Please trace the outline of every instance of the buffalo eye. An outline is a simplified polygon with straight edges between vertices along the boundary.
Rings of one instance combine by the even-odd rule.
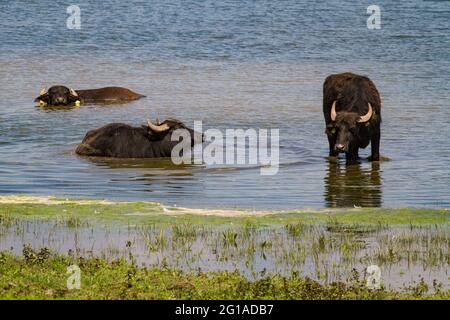
[[[336,133],[336,129],[334,128],[327,128],[326,131],[326,133],[330,135],[334,135]]]
[[[329,135],[333,135],[335,134],[337,130],[335,126],[332,124],[330,124],[326,126],[326,131]]]

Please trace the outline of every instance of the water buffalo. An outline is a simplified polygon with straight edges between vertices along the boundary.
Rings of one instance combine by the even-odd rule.
[[[335,74],[328,76],[324,82],[323,91],[323,110],[326,126],[326,133],[328,137],[329,145],[329,156],[335,156],[344,151],[346,155],[346,162],[350,164],[357,161],[359,148],[366,148],[371,142],[371,155],[368,160],[375,161],[379,160],[380,129],[381,119],[381,102],[379,93],[375,85],[369,78],[351,73],[347,73]]]
[[[118,87],[107,87],[98,89],[76,90],[63,86],[53,86],[46,90],[45,88],[41,90],[40,94],[35,100],[36,103],[42,101],[44,106],[68,106],[83,103],[115,103],[133,101],[146,96],[134,92],[126,88]]]
[[[92,130],[87,133],[82,142],[76,149],[77,154],[85,156],[104,157],[127,158],[151,158],[170,157],[173,148],[180,141],[171,141],[172,133],[178,129],[185,129],[189,133],[191,140],[191,147],[197,142],[203,142],[203,135],[187,127],[181,122],[175,119],[168,119],[161,123],[153,124],[149,120],[147,126],[135,127],[121,123],[112,123],[97,129]]]

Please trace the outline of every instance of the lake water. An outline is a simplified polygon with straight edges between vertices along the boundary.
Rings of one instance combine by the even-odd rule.
[[[136,1],[112,1],[107,5],[99,1],[77,0],[81,10],[81,30],[66,29],[67,4],[45,0],[21,2],[5,1],[0,2],[0,194],[28,194],[154,201],[192,207],[229,207],[274,208],[379,206],[388,207],[450,207],[450,4],[444,1],[377,2],[381,9],[381,30],[368,30],[366,9],[372,2],[330,1],[325,4],[306,1]],[[167,160],[128,161],[99,159],[95,161],[74,155],[74,149],[88,130],[113,122],[122,122],[139,125],[156,118],[176,117],[192,127],[194,120],[202,120],[204,128],[280,128],[280,169],[276,176],[261,176],[259,168],[241,168],[233,166],[174,166]],[[342,159],[338,165],[327,160],[328,147],[322,112],[322,85],[326,75],[344,71],[366,74],[375,82],[381,94],[383,115],[381,153],[391,160],[373,164],[365,161],[358,165],[346,167]],[[87,105],[70,110],[48,111],[35,107],[34,99],[42,87],[63,84],[78,89],[123,85],[148,97],[126,105],[101,106]],[[359,154],[369,156],[369,148]]]

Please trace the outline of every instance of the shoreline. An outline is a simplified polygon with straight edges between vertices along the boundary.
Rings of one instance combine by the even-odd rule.
[[[205,219],[204,223],[211,223],[229,220],[242,221],[250,219],[255,222],[273,223],[294,220],[299,220],[307,222],[324,222],[331,218],[335,218],[347,223],[353,222],[367,224],[381,223],[392,224],[400,224],[417,223],[421,224],[434,223],[450,223],[450,209],[446,208],[323,208],[319,209],[303,208],[288,210],[262,210],[236,209],[211,209],[191,208],[165,205],[158,202],[132,201],[118,201],[72,198],[62,198],[47,196],[35,196],[19,195],[17,196],[0,196],[0,213],[9,213],[15,216],[47,218],[55,217],[55,215],[66,216],[76,215],[80,217],[91,218],[134,221],[139,222],[161,222],[165,220],[169,223],[172,219],[187,220],[191,219],[195,222],[201,222],[201,218]]]
[[[0,198],[0,267],[6,276],[0,282],[0,298],[76,298],[85,299],[106,298],[129,299],[138,297],[147,299],[206,298],[240,298],[257,299],[262,298],[253,291],[264,282],[276,287],[283,283],[290,287],[285,297],[267,289],[260,294],[272,299],[366,299],[419,299],[436,298],[449,299],[450,285],[447,269],[450,262],[450,209],[399,209],[373,208],[327,209],[316,210],[306,209],[279,211],[214,210],[171,207],[152,202],[114,202],[110,201],[45,197],[9,196]],[[63,288],[65,273],[55,275],[54,271],[68,265],[69,261],[79,264],[86,262],[103,266],[95,273],[104,274],[107,279],[90,274],[89,283],[94,287],[78,293]],[[156,295],[133,290],[123,295],[124,290],[106,289],[115,276],[125,279],[130,272],[142,275],[151,272],[158,291]],[[369,291],[362,283],[366,269],[369,265],[378,265],[382,273],[383,290]],[[162,286],[160,277],[166,277],[169,269],[175,274],[173,281],[182,283],[189,278],[188,289],[174,292]],[[232,293],[243,280],[246,284],[246,296],[237,296]],[[44,275],[38,278],[17,271],[23,269],[31,272],[36,269]],[[210,279],[216,287],[209,291],[204,286],[204,278]],[[220,286],[222,281],[228,281],[233,290],[229,291]],[[359,284],[355,287],[352,276],[357,271]],[[194,290],[206,290],[209,295],[204,295]],[[103,286],[108,292],[96,291]],[[317,292],[307,291],[313,286]],[[29,287],[36,291],[26,291]]]

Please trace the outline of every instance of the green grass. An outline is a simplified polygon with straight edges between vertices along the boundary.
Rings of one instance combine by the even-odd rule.
[[[62,217],[77,219],[90,219],[123,222],[130,224],[169,224],[178,223],[213,224],[246,224],[251,223],[256,225],[297,223],[302,222],[306,223],[327,222],[332,218],[342,223],[379,224],[388,224],[392,225],[405,224],[433,224],[450,223],[450,210],[442,209],[416,209],[412,208],[404,209],[364,208],[305,210],[275,211],[262,213],[240,210],[233,210],[238,216],[223,216],[215,214],[209,215],[206,209],[191,215],[189,210],[183,210],[175,208],[166,208],[157,203],[143,202],[137,202],[105,204],[94,200],[84,200],[80,203],[81,199],[57,199],[53,200],[63,200],[63,203],[53,204],[27,203],[0,203],[0,215],[11,215],[17,217],[49,218]],[[224,213],[229,212],[224,209]]]
[[[0,299],[7,299],[450,299],[450,292],[434,288],[434,293],[429,294],[427,285],[423,283],[397,291],[383,289],[371,290],[358,280],[359,275],[355,274],[346,284],[338,282],[324,285],[310,279],[293,274],[287,277],[276,275],[270,275],[251,282],[237,272],[204,272],[186,273],[172,269],[138,268],[122,259],[110,262],[97,258],[84,259],[52,254],[45,249],[38,251],[25,247],[21,257],[15,257],[5,253],[0,253]],[[69,290],[67,286],[67,267],[75,263],[81,270],[81,288]]]
[[[198,210],[165,207],[157,203],[143,202],[128,202],[106,203],[98,200],[45,198],[28,198],[20,197],[0,197],[0,241],[6,236],[16,237],[12,245],[21,249],[23,236],[32,232],[42,236],[43,226],[52,241],[37,244],[44,247],[36,251],[27,245],[22,256],[16,257],[0,252],[0,298],[41,299],[263,299],[424,299],[428,298],[449,299],[449,291],[443,291],[440,282],[447,283],[447,277],[423,281],[395,291],[385,290],[370,291],[359,281],[362,277],[349,278],[354,270],[362,271],[366,266],[374,263],[387,270],[414,265],[426,270],[444,270],[450,262],[450,209],[381,209],[364,208],[274,211],[266,212],[234,209],[226,210]],[[72,239],[73,235],[84,230],[90,234],[111,235],[110,243],[98,255],[80,258],[73,247],[74,255],[67,256],[51,254],[52,245]],[[68,290],[66,286],[66,267],[75,262],[82,269],[82,290]],[[136,268],[132,255],[137,252],[159,255],[160,261]],[[276,275],[261,274],[256,262],[257,258],[269,261],[283,272]],[[190,266],[200,262],[205,271],[208,265],[231,266],[238,272],[214,271],[198,272]],[[302,270],[313,263],[311,279],[289,274],[292,270]],[[115,240],[119,232],[126,232],[128,236],[126,244]],[[67,239],[55,237],[55,234],[68,235]],[[407,269],[403,273],[408,277],[412,272]],[[339,263],[335,264],[334,258],[339,257]]]

